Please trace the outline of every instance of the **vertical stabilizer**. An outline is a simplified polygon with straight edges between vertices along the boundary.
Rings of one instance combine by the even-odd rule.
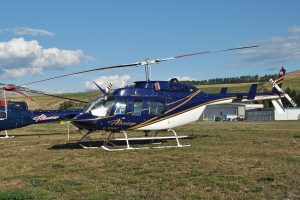
[[[286,71],[284,67],[282,67],[278,73],[276,80],[274,82],[279,86],[277,87],[282,88],[282,83],[285,77],[285,75]],[[279,91],[274,87],[272,90],[272,93],[277,93],[281,91]]]

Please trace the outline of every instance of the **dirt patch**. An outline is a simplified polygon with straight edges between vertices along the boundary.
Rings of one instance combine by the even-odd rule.
[[[19,188],[25,185],[23,181],[21,180],[14,180],[12,181],[8,181],[6,182],[0,181],[0,191],[3,191],[16,188]]]

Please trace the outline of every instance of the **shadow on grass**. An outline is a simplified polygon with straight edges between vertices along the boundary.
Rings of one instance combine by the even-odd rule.
[[[25,137],[40,136],[49,136],[62,135],[62,133],[37,133],[35,134],[16,134],[13,136],[18,137]]]
[[[48,149],[52,150],[71,149],[82,149],[82,145],[86,147],[100,147],[104,145],[109,146],[123,146],[127,145],[125,140],[114,140],[110,141],[107,143],[105,143],[105,140],[100,140],[96,141],[80,141],[71,143],[59,144],[54,145]],[[146,140],[142,139],[138,140],[133,140],[129,141],[130,145],[157,145],[166,143],[170,140],[175,141],[174,137],[173,139],[162,139]],[[180,141],[184,139],[191,139],[196,138],[193,136],[189,136],[185,138],[181,138]]]
[[[101,141],[86,141],[69,143],[61,144],[57,144],[47,149],[54,150],[73,149],[82,149],[82,146],[80,145],[83,145],[87,147],[100,147],[104,145],[104,144],[107,146],[124,146],[126,145],[126,141],[115,141],[105,144],[105,141],[103,140],[99,140]],[[145,140],[138,140],[134,141],[130,141],[130,145],[153,145],[153,143],[160,143],[162,144],[167,142],[167,140]]]

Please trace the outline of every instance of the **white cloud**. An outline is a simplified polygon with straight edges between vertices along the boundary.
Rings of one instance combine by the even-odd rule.
[[[118,88],[123,87],[128,84],[129,79],[130,81],[130,76],[125,74],[126,75],[118,76],[120,75],[103,76],[96,78],[94,81],[95,82],[101,87],[104,89],[106,88],[109,83],[112,83],[112,88]],[[88,90],[97,90],[97,88],[95,84],[91,81],[87,81],[85,84],[85,88]]]
[[[177,76],[172,78],[176,78],[180,81],[195,81],[196,79],[195,78],[184,76],[186,77],[179,77]],[[170,77],[169,80],[171,79]]]
[[[64,68],[68,66],[80,63],[81,59],[85,58],[84,52],[81,50],[64,50],[56,48],[44,48],[35,40],[27,41],[23,38],[15,38],[11,40],[6,42],[0,42],[0,72],[2,77],[8,77],[12,78],[21,77],[30,74],[34,74],[41,73],[45,69],[49,68],[53,69],[59,69]]]
[[[41,68],[20,68],[18,69],[4,69],[3,71],[3,75],[1,75],[1,77],[14,78],[19,78],[24,76],[28,74],[40,74],[42,70]]]
[[[300,26],[296,26],[289,28],[289,30],[287,31],[294,33],[300,33]]]
[[[28,27],[16,27],[18,28],[14,28],[0,29],[0,33],[6,33],[4,32],[11,33],[17,35],[23,35],[40,36],[47,36],[51,37],[55,35],[53,32],[50,32],[46,30],[40,29],[36,29]]]
[[[23,27],[19,28],[16,28],[13,33],[17,35],[26,35],[39,36],[37,35],[44,36],[51,36],[49,37],[56,35],[53,33],[45,30],[39,29],[35,29],[27,27]]]
[[[284,36],[279,36],[270,38],[260,42],[261,46],[257,48],[249,49],[241,51],[237,54],[241,56],[240,62],[236,64],[237,67],[258,66],[262,66],[268,68],[273,66],[284,65],[293,62],[300,62],[300,26],[298,27],[293,27],[289,29],[288,33]]]

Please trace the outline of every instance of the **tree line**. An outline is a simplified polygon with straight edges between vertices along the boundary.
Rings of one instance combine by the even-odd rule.
[[[263,82],[268,81],[272,78],[274,80],[276,79],[277,75],[278,74],[275,74],[271,75],[263,75],[265,76],[253,75],[254,76],[249,75],[236,77],[220,78],[213,78],[205,80],[195,81],[197,80],[187,81],[181,81],[181,83],[189,84],[194,85],[204,85],[219,84],[238,83],[258,82]]]

